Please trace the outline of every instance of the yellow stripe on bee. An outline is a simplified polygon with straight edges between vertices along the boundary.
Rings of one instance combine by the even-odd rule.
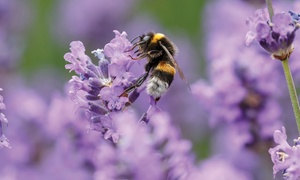
[[[170,74],[174,75],[176,72],[175,68],[169,64],[165,62],[160,62],[155,69],[158,70],[169,73]]]
[[[165,38],[165,35],[161,33],[156,33],[153,37],[151,41],[151,43],[157,43],[157,41],[163,38],[164,36]]]

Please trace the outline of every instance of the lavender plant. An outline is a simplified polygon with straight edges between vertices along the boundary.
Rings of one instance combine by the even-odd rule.
[[[258,41],[262,48],[269,52],[274,59],[281,60],[287,83],[298,130],[300,133],[300,112],[298,99],[289,65],[289,58],[294,50],[293,43],[296,31],[299,29],[299,14],[290,11],[287,13],[274,13],[272,1],[266,0],[268,9],[257,10],[254,17],[248,19],[246,23],[250,26],[250,30],[246,36],[246,44],[248,44],[255,39]],[[273,170],[274,176],[279,171],[283,171],[284,178],[288,179],[295,180],[300,178],[300,167],[297,159],[299,155],[298,143],[299,139],[294,140],[295,145],[292,148],[287,142],[286,128],[282,127],[282,131],[274,131],[274,140],[277,146],[269,149],[272,161],[274,163]]]
[[[219,0],[209,4],[206,13],[210,18],[206,26],[208,31],[207,52],[208,67],[209,67],[208,81],[200,80],[192,86],[193,91],[203,107],[209,112],[209,122],[211,126],[218,127],[218,141],[215,142],[215,151],[225,156],[226,160],[242,170],[249,172],[254,179],[269,179],[268,175],[264,175],[261,169],[266,167],[264,163],[263,153],[272,146],[272,140],[274,131],[282,126],[281,120],[283,115],[281,98],[283,97],[284,88],[282,86],[284,79],[282,75],[282,71],[278,63],[270,61],[266,61],[271,54],[273,58],[286,58],[290,56],[293,49],[293,40],[298,27],[297,14],[292,12],[280,13],[274,17],[275,21],[268,21],[268,14],[264,13],[262,17],[256,14],[259,19],[265,19],[256,22],[255,18],[249,18],[246,23],[251,27],[249,31],[239,23],[246,19],[246,15],[254,11],[255,7],[250,2],[240,1],[231,1],[234,6],[226,1]],[[247,34],[246,38],[247,46],[254,39],[262,36],[266,40],[261,40],[257,44],[247,48],[244,41],[246,32]],[[226,17],[221,22],[218,20],[220,16]],[[252,24],[261,24],[253,28]],[[263,48],[256,45],[261,44]],[[225,41],[228,46],[224,45]]]

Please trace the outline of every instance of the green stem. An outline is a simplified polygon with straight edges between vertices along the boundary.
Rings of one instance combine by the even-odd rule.
[[[288,62],[288,59],[284,59],[286,60],[281,61],[282,63],[285,75],[288,87],[291,100],[295,117],[299,133],[300,133],[300,112],[298,99],[296,91],[293,80],[292,76]]]
[[[272,0],[266,0],[266,4],[268,9],[270,20],[271,22],[272,20],[272,18],[274,14],[274,12],[272,4]]]

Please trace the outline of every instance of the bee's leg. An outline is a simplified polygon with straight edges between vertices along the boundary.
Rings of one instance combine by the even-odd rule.
[[[125,52],[129,52],[136,48],[138,45],[139,44],[134,44],[131,48],[124,51]]]
[[[138,46],[146,42],[144,41],[141,41],[134,43],[130,49],[124,51],[124,52],[128,52],[133,50],[134,49]]]
[[[144,58],[148,56],[147,54],[138,54],[137,57],[132,57],[131,55],[127,55],[133,60],[139,60]]]
[[[130,86],[126,89],[124,91],[121,95],[118,96],[121,97],[126,95],[133,90],[141,86],[146,79],[147,79],[149,72],[146,72],[146,73],[142,75],[142,76],[138,78],[136,82],[131,86]]]
[[[138,52],[137,57],[132,57],[131,55],[127,55],[133,60],[139,60],[144,58],[147,57],[155,58],[160,56],[162,55],[162,51],[160,50],[152,50],[150,51],[146,52],[148,53],[139,53]],[[135,52],[135,53],[139,51],[138,50],[136,51]]]
[[[138,46],[146,42],[144,41],[141,41],[134,43],[131,48],[124,51],[124,52],[128,52],[133,50],[134,49]]]

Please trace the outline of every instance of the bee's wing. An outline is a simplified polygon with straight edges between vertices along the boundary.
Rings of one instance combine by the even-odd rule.
[[[178,70],[180,78],[183,80],[184,80],[188,87],[191,92],[191,89],[187,80],[185,77],[183,72],[180,68],[177,62],[173,57],[165,46],[159,41],[160,46],[162,47],[167,54],[177,70]]]

